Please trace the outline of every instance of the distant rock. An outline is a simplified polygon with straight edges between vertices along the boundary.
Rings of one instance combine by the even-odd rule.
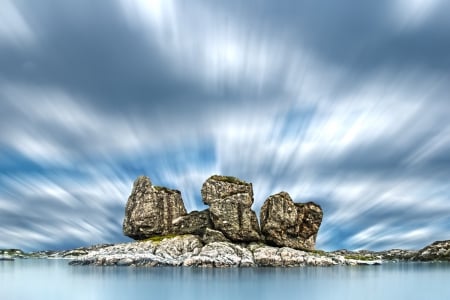
[[[207,228],[212,228],[213,226],[210,216],[210,213],[208,209],[201,211],[193,211],[186,215],[177,218],[172,220],[172,231],[177,234],[183,235],[184,234],[195,234],[201,236],[204,234]]]
[[[314,250],[316,238],[322,220],[323,214],[321,207],[313,202],[303,203],[294,203],[288,193],[284,192],[279,193],[271,196],[266,200],[261,208],[260,218],[261,224],[261,231],[265,238],[267,243],[282,247],[288,247],[303,250]]]
[[[414,260],[421,261],[449,261],[450,263],[450,240],[446,240],[444,241],[437,241],[426,247],[418,251],[418,253],[414,258]]]
[[[214,175],[207,179],[202,188],[201,192],[204,203],[210,205],[210,216],[215,230],[219,230],[230,240],[236,242],[246,242],[259,241],[261,238],[258,220],[255,213],[251,208],[253,201],[253,195],[252,184],[230,176],[222,176]]]
[[[164,235],[173,233],[172,226],[172,221],[186,214],[186,210],[182,199],[180,191],[161,187],[153,186],[149,178],[144,176],[140,176],[135,180],[132,192],[128,199],[125,212],[125,218],[123,224],[123,230],[124,234],[134,239],[143,239],[154,236],[160,235]]]

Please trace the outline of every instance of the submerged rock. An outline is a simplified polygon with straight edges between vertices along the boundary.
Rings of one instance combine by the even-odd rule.
[[[284,192],[270,196],[264,203],[261,209],[260,217],[261,225],[261,231],[268,243],[278,246],[299,249],[313,250],[315,246],[316,237],[322,220],[323,214],[321,207],[313,202],[303,203],[294,203],[288,193]]]
[[[135,180],[132,192],[128,199],[125,212],[125,218],[123,224],[123,231],[125,235],[135,239],[143,239],[158,235],[164,235],[173,233],[172,226],[172,221],[177,218],[186,214],[186,210],[179,191],[161,187],[153,186],[149,178],[144,176],[140,176]]]

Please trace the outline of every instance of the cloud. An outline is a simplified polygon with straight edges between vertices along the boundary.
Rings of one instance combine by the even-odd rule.
[[[396,22],[404,29],[412,29],[417,27],[421,25],[432,17],[433,17],[434,13],[444,5],[444,1],[438,0],[433,0],[429,1],[419,0],[408,1],[402,0],[393,1],[393,10],[394,14],[393,17]]]
[[[15,6],[13,2],[9,0],[5,0],[0,3],[0,20],[2,20],[0,23],[0,45],[4,43],[11,43],[15,47],[20,46],[18,47],[28,46],[32,43],[34,38],[34,34],[32,30],[26,20],[21,13]]]
[[[204,209],[200,196],[201,183],[214,173],[237,176],[254,184],[256,211],[269,195],[285,189],[298,201],[316,200],[324,208],[325,216],[318,238],[319,248],[378,249],[396,247],[417,248],[436,239],[444,239],[449,228],[445,218],[450,212],[448,193],[450,130],[448,123],[448,43],[440,38],[450,28],[436,9],[415,30],[397,31],[395,21],[378,18],[393,10],[392,4],[382,1],[375,5],[349,0],[342,4],[270,2],[220,3],[197,1],[187,4],[170,1],[125,1],[89,3],[82,1],[51,5],[44,0],[38,6],[22,1],[7,3],[9,19],[19,16],[29,24],[32,43],[26,46],[12,43],[1,45],[0,70],[0,217],[4,239],[0,247],[21,247],[29,249],[58,248],[124,240],[121,231],[124,206],[135,177],[142,174],[149,175],[154,183],[180,189],[188,209]],[[20,40],[22,33],[7,33]]]

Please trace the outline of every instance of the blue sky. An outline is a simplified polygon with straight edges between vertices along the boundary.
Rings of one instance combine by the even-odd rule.
[[[258,212],[266,197],[283,190],[289,192],[295,201],[316,201],[325,209],[316,247],[328,250],[343,248],[354,249],[420,248],[433,241],[450,238],[450,37],[449,2],[444,0],[318,1],[225,1],[117,0],[99,1],[1,0],[0,10],[0,247],[15,247],[29,250],[69,248],[97,243],[127,241],[121,230],[125,204],[135,178],[144,173],[156,184],[180,189],[188,210],[204,208],[200,198],[201,184],[212,174],[234,175],[253,183],[255,195],[254,209]]]

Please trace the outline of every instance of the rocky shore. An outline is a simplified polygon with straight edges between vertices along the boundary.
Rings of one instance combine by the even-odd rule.
[[[1,260],[13,261],[15,259],[67,259],[71,265],[122,266],[144,266],[148,267],[161,266],[210,267],[292,267],[315,266],[336,266],[375,265],[393,262],[450,262],[450,241],[438,241],[418,251],[395,249],[384,251],[370,251],[366,250],[356,251],[340,250],[329,252],[319,250],[309,251],[298,250],[286,247],[276,247],[254,242],[247,244],[238,244],[229,242],[206,240],[194,235],[156,237],[147,240],[116,244],[104,244],[63,251],[45,251],[26,253],[18,249],[8,249],[0,250],[0,256]]]

